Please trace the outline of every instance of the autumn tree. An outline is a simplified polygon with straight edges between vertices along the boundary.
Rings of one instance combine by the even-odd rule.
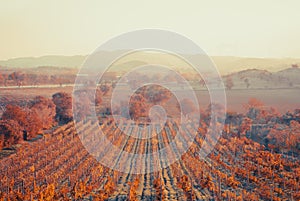
[[[63,92],[58,92],[52,96],[52,100],[53,102],[56,106],[56,113],[55,117],[58,122],[62,124],[64,124],[72,120],[73,119],[72,110],[72,98],[70,94]]]
[[[8,106],[7,104],[5,111],[2,116],[2,119],[5,120],[11,120],[15,121],[22,130],[26,130],[24,132],[26,132],[27,127],[30,126],[27,121],[28,119],[27,112],[22,108],[20,106],[14,105],[9,104]]]
[[[274,128],[270,129],[270,131],[267,136],[268,141],[273,144],[276,149],[280,151],[286,150],[300,153],[300,123],[296,121],[292,121],[287,125],[275,126]]]
[[[247,104],[244,105],[244,107],[247,111],[247,117],[251,118],[249,119],[255,119],[259,117],[257,116],[259,116],[263,106],[265,105],[259,100],[255,98],[250,98]]]
[[[41,130],[43,128],[42,121],[39,117],[38,113],[40,112],[37,110],[31,110],[28,108],[21,108],[20,106],[14,105],[7,105],[6,108],[5,112],[3,113],[2,118],[4,120],[12,120],[16,121],[19,125],[24,131],[24,132],[28,133],[28,138],[32,138],[36,136]]]
[[[0,74],[0,83],[2,86],[5,82],[5,76],[2,74]]]
[[[147,107],[145,98],[140,94],[134,94],[131,98],[130,100],[129,113],[131,117],[135,120],[136,120],[140,117],[145,117],[146,115],[147,110],[146,109]]]
[[[288,137],[286,140],[286,144],[288,147],[290,149],[296,152],[296,151],[300,152],[300,123],[296,121],[291,121],[290,124],[289,128]]]
[[[225,84],[226,88],[226,89],[231,90],[234,85],[233,81],[231,77],[227,77],[226,80]]]
[[[22,128],[20,126],[17,121],[9,119],[10,120],[0,120],[0,149],[2,149],[4,147],[9,147],[14,144],[18,143],[23,140]]]
[[[14,81],[16,85],[21,86],[23,81],[26,79],[26,75],[20,72],[15,72],[11,73],[8,77],[9,80],[13,80]]]
[[[171,96],[171,92],[168,90],[159,85],[152,85],[143,87],[139,90],[138,89],[138,93],[142,93],[141,94],[148,102],[156,105],[157,104],[162,104],[169,100]]]
[[[43,129],[48,129],[52,127],[55,123],[56,106],[55,105],[52,100],[41,96],[37,96],[32,102],[32,104],[30,108],[30,110],[37,115],[38,118],[40,119],[42,126]]]
[[[8,104],[2,116],[2,119],[5,120],[14,120],[19,123],[20,126],[25,127],[26,121],[26,112],[20,106]]]
[[[37,134],[41,133],[41,132],[43,128],[43,124],[42,120],[39,115],[39,111],[37,110],[31,110],[27,108],[25,109],[26,115],[26,119],[25,123],[24,128],[27,133],[27,137],[29,138],[33,138],[36,137]]]

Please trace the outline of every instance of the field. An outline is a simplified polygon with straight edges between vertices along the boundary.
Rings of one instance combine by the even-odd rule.
[[[149,126],[145,120],[134,126],[123,121],[116,122],[109,115],[104,118],[98,117],[100,121],[94,122],[88,119],[78,122],[61,123],[42,133],[38,138],[22,141],[18,144],[13,146],[13,150],[3,150],[1,154],[9,154],[0,160],[0,200],[137,200],[299,200],[300,162],[296,144],[292,148],[284,140],[285,136],[290,138],[287,132],[289,123],[282,122],[288,110],[292,111],[299,106],[299,88],[290,89],[249,89],[245,90],[235,89],[227,90],[227,109],[232,119],[225,126],[222,135],[211,153],[204,160],[199,157],[200,150],[206,137],[209,119],[206,115],[205,111],[209,103],[208,92],[204,90],[195,90],[201,109],[205,113],[199,125],[189,122],[180,126],[177,117],[181,114],[176,107],[176,101],[174,96],[170,96],[166,102],[162,103],[168,114],[175,117],[169,117],[165,125],[158,125]],[[19,105],[30,110],[30,102],[38,95],[48,98],[50,102],[54,102],[52,95],[58,91],[72,93],[73,87],[42,87],[1,89],[0,96],[3,110],[7,104]],[[261,119],[268,131],[272,131],[274,135],[269,136],[271,146],[266,145],[264,141],[268,136],[264,134],[266,129],[255,130],[247,124],[250,110],[244,105],[252,97],[258,97],[266,106],[253,106],[261,116],[252,119],[251,125],[261,124]],[[96,107],[98,116],[102,111],[102,107],[109,107],[112,92],[111,87],[101,98],[101,106]],[[176,147],[163,152],[159,152],[172,143],[179,130],[179,126],[182,130],[182,142],[177,142]],[[71,99],[60,99],[67,101],[66,113],[71,115],[72,103]],[[195,138],[186,152],[182,156],[181,151],[189,140],[193,139],[195,133]],[[99,129],[101,129],[109,143],[97,140],[99,136]],[[281,114],[267,110],[269,106],[276,108]],[[299,121],[296,112],[290,119]],[[299,128],[295,135],[296,143],[299,138]],[[119,147],[120,151],[113,151],[112,146]],[[184,89],[178,87],[178,93],[184,93]],[[94,150],[93,155],[87,150]],[[194,128],[197,132],[192,134]],[[88,144],[88,148],[83,145]]]
[[[282,113],[299,107],[300,93],[300,89],[295,88],[293,89],[250,89],[244,90],[234,89],[226,91],[227,97],[227,106],[228,110],[233,111],[240,112],[244,112],[243,104],[247,102],[249,98],[256,97],[258,98],[267,105],[271,106],[278,109]],[[39,95],[47,97],[51,97],[55,92],[60,91],[72,93],[74,87],[56,87],[52,88],[30,88],[26,89],[20,88],[12,89],[0,90],[0,98],[2,103],[7,101],[24,101],[24,99],[31,99],[37,95]],[[209,103],[208,93],[205,89],[201,91],[195,91],[199,101],[200,108],[205,108]],[[107,104],[110,104],[109,100],[104,102]]]
[[[1,181],[0,190],[2,198],[10,198],[10,200],[152,200],[294,200],[300,199],[299,190],[299,160],[264,150],[262,146],[248,139],[234,137],[229,134],[224,134],[215,149],[206,160],[200,160],[197,154],[205,136],[202,129],[200,130],[188,152],[182,156],[179,160],[171,165],[156,172],[144,174],[131,174],[135,168],[142,168],[148,170],[152,167],[151,163],[155,162],[153,158],[147,158],[144,164],[132,164],[133,158],[124,158],[123,152],[115,156],[105,156],[113,158],[117,165],[126,167],[126,173],[118,172],[103,166],[94,159],[86,150],[81,143],[78,134],[85,135],[85,140],[90,141],[90,145],[97,147],[93,140],[99,128],[103,130],[110,141],[127,152],[140,154],[154,152],[167,145],[176,133],[177,125],[175,121],[169,121],[160,133],[152,134],[157,131],[157,126],[151,127],[147,134],[155,136],[147,140],[136,139],[123,134],[116,127],[114,122],[106,122],[98,127],[98,122],[89,122],[80,122],[77,132],[73,122],[57,128],[52,133],[44,135],[43,139],[32,142],[24,142],[19,148],[16,153],[0,161],[0,171]],[[156,162],[159,167],[163,167],[168,163],[162,155]],[[124,124],[123,127],[139,134],[140,130],[138,126],[134,127]],[[193,124],[185,124],[184,128],[188,139],[190,129]],[[102,155],[109,152],[110,146],[100,148]],[[175,149],[174,154],[178,154]]]

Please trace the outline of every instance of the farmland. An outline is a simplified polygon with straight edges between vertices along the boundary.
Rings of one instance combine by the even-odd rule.
[[[90,145],[97,147],[97,143],[93,145],[93,138],[99,129],[103,130],[109,140],[126,152],[139,154],[154,152],[164,147],[173,139],[176,132],[177,126],[175,121],[168,121],[164,128],[149,139],[143,140],[124,135],[120,129],[116,128],[115,122],[106,122],[101,125],[96,122],[78,122],[76,131],[73,121],[57,128],[50,134],[46,134],[42,139],[32,142],[24,142],[19,148],[16,153],[0,161],[0,168],[1,182],[0,189],[2,199],[8,198],[12,200],[125,200],[219,200],[299,200],[299,160],[265,150],[261,145],[249,139],[234,137],[229,134],[223,135],[215,149],[205,160],[200,160],[197,155],[205,136],[204,130],[200,130],[188,152],[181,156],[180,160],[166,167],[168,161],[162,155],[157,165],[164,168],[157,172],[142,174],[132,174],[135,167],[148,170],[152,168],[153,158],[147,158],[143,164],[132,164],[133,158],[125,158],[122,151],[114,160],[117,164],[126,168],[126,173],[122,173],[106,167],[97,162],[86,150],[80,141],[79,134],[84,134],[86,140],[91,140]],[[122,125],[131,132],[141,132],[139,126],[127,125]],[[159,130],[158,125],[148,128],[148,136]],[[102,156],[109,151],[110,146],[100,148]],[[192,125],[184,125],[187,137]],[[173,154],[178,154],[175,149]]]
[[[95,103],[97,121],[82,116],[83,120],[75,122],[72,112],[72,86],[57,85],[51,86],[14,86],[10,88],[2,88],[0,92],[1,108],[1,143],[2,149],[0,163],[0,200],[135,200],[299,200],[300,163],[299,156],[300,144],[299,87],[274,89],[255,88],[243,89],[236,87],[226,90],[227,100],[227,113],[222,134],[212,152],[204,159],[200,157],[201,147],[207,138],[210,122],[208,91],[203,89],[194,89],[198,99],[201,116],[200,122],[185,122],[181,124],[178,118],[181,114],[177,99],[172,94],[166,93],[160,96],[164,89],[158,87],[140,88],[130,99],[130,116],[121,116],[122,108],[114,108],[120,112],[121,119],[112,118],[110,106],[113,88],[112,83],[102,83],[98,85]],[[167,114],[167,121],[162,124],[150,125],[147,116],[150,108],[157,104],[163,106]],[[85,93],[82,97],[81,106],[91,105]],[[21,138],[24,128],[28,134],[28,139]],[[178,94],[184,94],[184,89],[177,85]],[[196,107],[186,107],[186,111],[193,111]],[[136,124],[128,124],[129,119],[135,120]],[[179,141],[174,140],[179,132],[181,136]],[[152,92],[156,92],[157,97],[149,96]],[[121,91],[120,95],[126,96],[126,91]],[[261,102],[251,97],[259,97]],[[101,130],[105,138],[100,137]],[[79,107],[85,111],[85,107]]]

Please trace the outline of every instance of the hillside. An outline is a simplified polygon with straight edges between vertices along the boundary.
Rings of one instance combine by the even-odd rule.
[[[291,88],[300,87],[300,79],[299,81],[300,73],[300,68],[296,67],[291,67],[293,68],[289,68],[276,72],[271,72],[266,70],[252,69],[245,70],[234,73],[224,76],[224,80],[225,84],[228,79],[232,80],[233,84],[232,90],[233,89],[262,89],[262,88],[266,89],[287,88]]]
[[[213,56],[212,59],[223,76],[224,83],[231,81],[232,85],[231,89],[266,89],[289,88],[296,88],[300,87],[300,67],[300,59],[286,58],[250,58],[242,57],[220,56]],[[49,56],[26,58],[21,58],[11,59],[4,61],[0,61],[2,68],[1,72],[5,81],[0,83],[8,85],[17,85],[21,82],[17,80],[11,80],[9,75],[14,72],[18,72],[18,74],[43,75],[47,77],[51,75],[58,77],[60,76],[71,77],[65,82],[68,84],[73,83],[79,68],[85,60],[86,56]],[[191,67],[180,58],[170,54],[162,53],[155,53],[148,51],[131,53],[119,59],[110,67],[109,71],[119,75],[135,67],[153,63],[171,67],[180,71],[183,73],[192,75],[196,73]],[[30,84],[28,85],[37,84],[40,82],[30,78],[31,81],[24,82],[22,79],[21,81],[23,85]],[[101,52],[101,54],[108,55],[117,55],[121,52],[116,51],[114,52]],[[48,78],[42,83],[53,84],[53,79]],[[64,79],[59,78],[55,83],[62,83]],[[198,55],[186,55],[191,58],[198,57]],[[202,89],[205,89],[205,86],[198,86]]]
[[[227,74],[236,72],[248,69],[252,69],[267,70],[273,72],[279,71],[288,68],[293,64],[297,64],[300,65],[300,58],[250,58],[244,57],[222,56],[210,56],[218,68],[221,74]],[[0,61],[0,66],[4,67],[15,68],[32,68],[40,66],[49,66],[62,67],[79,68],[82,64],[86,57],[85,55],[69,56],[56,56],[31,57],[17,58],[5,60]],[[137,63],[150,63],[154,59],[156,63],[160,61],[163,65],[171,65],[175,63],[180,67],[184,66],[184,62],[176,57],[170,57],[166,59],[164,54],[150,53],[152,52],[142,53],[144,52],[132,55],[127,58],[122,59],[124,63],[126,63],[133,60]],[[104,52],[104,54],[117,54],[117,52]],[[197,57],[197,55],[189,55],[186,57]]]
[[[82,55],[74,56],[58,56],[54,55],[52,56],[32,57],[16,58],[5,60],[0,61],[0,66],[4,67],[15,68],[33,68],[41,66],[48,66],[63,67],[67,67],[76,68],[80,67],[86,57],[87,56],[80,56]]]
[[[227,74],[236,72],[249,69],[252,69],[267,70],[271,72],[275,72],[288,68],[293,64],[298,64],[299,67],[300,63],[300,58],[253,58],[241,57],[219,56],[212,56],[212,58],[222,75],[223,74]]]

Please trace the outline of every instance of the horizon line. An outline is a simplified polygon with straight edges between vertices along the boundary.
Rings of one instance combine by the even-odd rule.
[[[86,57],[90,55],[91,54],[43,54],[45,55],[27,56],[20,56],[0,59],[1,62],[17,59],[27,59],[31,58],[32,59],[36,59],[44,57],[75,57],[79,56]],[[300,57],[287,56],[277,57],[271,57],[255,56],[251,56],[233,55],[212,55],[206,54],[207,56],[212,57],[231,57],[242,58],[246,58],[265,59],[300,59]],[[188,53],[183,53],[186,55],[196,55],[198,54]],[[116,52],[114,51],[105,51],[108,52]],[[115,50],[118,51],[123,51],[121,50]]]

